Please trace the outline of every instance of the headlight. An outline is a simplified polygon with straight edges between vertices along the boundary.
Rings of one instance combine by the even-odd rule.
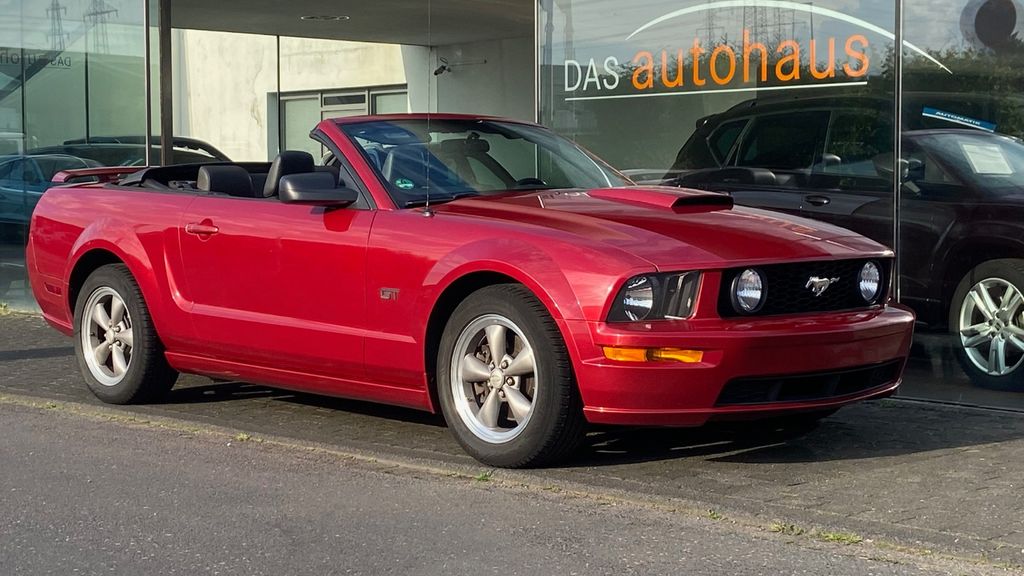
[[[629,280],[622,292],[621,303],[624,314],[630,321],[645,320],[650,314],[654,305],[654,291],[658,280],[654,277],[642,276]]]
[[[745,269],[734,280],[732,284],[732,300],[734,308],[741,313],[750,314],[759,310],[765,301],[764,279],[762,273],[755,269]]]
[[[687,272],[667,274],[649,274],[634,277],[628,280],[616,296],[609,317],[609,321],[634,321],[688,318],[692,312],[700,276],[698,272]]]
[[[860,271],[859,278],[859,289],[861,297],[868,303],[872,303],[878,298],[881,288],[881,271],[879,265],[873,261],[869,261],[863,265]]]

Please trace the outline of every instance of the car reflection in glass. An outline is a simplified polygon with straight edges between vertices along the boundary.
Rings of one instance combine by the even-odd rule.
[[[956,125],[908,113],[908,130],[903,135],[901,225],[902,299],[914,308],[923,327],[950,331],[960,364],[977,386],[1024,392],[1024,146],[1019,139],[975,128],[935,128]],[[766,208],[826,221],[858,232],[889,246],[893,245],[893,156],[891,112],[871,98],[819,98],[770,102],[750,101],[699,121],[696,130],[679,152],[672,169],[660,179],[666,184],[728,192],[741,204]],[[626,171],[634,180],[645,181],[652,171]],[[927,103],[915,103],[910,108],[925,109]]]

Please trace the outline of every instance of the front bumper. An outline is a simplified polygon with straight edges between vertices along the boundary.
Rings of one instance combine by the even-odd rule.
[[[567,322],[578,356],[577,377],[587,420],[596,424],[698,426],[713,418],[760,417],[782,413],[838,407],[855,401],[892,395],[898,387],[912,339],[915,315],[906,307],[891,305],[873,310],[766,318],[720,319],[622,324]],[[603,346],[655,348],[664,347],[703,350],[703,359],[698,363],[660,362],[622,362],[605,359]],[[775,387],[775,393],[754,394],[737,403],[735,397],[723,396],[723,390],[730,382],[755,392],[759,382]],[[788,382],[817,382],[819,375],[828,381],[812,393],[802,394]],[[883,378],[870,369],[879,366],[888,366]],[[876,378],[858,385],[860,374]],[[787,385],[791,393],[780,392]]]

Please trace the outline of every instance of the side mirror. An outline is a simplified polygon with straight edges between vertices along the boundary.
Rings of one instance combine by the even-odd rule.
[[[282,177],[279,186],[279,197],[281,201],[286,203],[328,207],[342,207],[350,205],[358,200],[358,193],[348,188],[337,187],[334,177],[330,172],[314,172],[312,173],[295,174]]]
[[[907,160],[907,170],[906,179],[912,180],[916,179],[920,179],[924,177],[924,172],[925,166],[923,161],[918,158],[912,158]]]
[[[872,160],[876,173],[879,177],[887,179],[892,179],[894,174],[892,165],[893,155],[891,152],[884,152],[873,157]],[[909,172],[910,162],[905,159],[900,159],[899,163],[900,175],[900,180],[906,180]]]
[[[820,160],[820,166],[824,168],[838,166],[842,164],[841,158],[837,155],[830,153],[822,153]]]

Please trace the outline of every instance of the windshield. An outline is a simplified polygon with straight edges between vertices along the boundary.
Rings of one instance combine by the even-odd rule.
[[[921,139],[921,146],[964,181],[971,183],[980,189],[991,191],[1020,190],[1024,184],[1024,144],[1014,138],[971,130],[932,133]]]
[[[629,181],[604,163],[588,154],[569,141],[539,127],[515,123],[486,120],[410,119],[372,121],[341,125],[342,130],[359,145],[368,161],[397,204],[405,207],[423,204],[429,196],[431,202],[449,200],[460,197],[516,190],[529,190],[553,188],[600,188],[629,185]]]

